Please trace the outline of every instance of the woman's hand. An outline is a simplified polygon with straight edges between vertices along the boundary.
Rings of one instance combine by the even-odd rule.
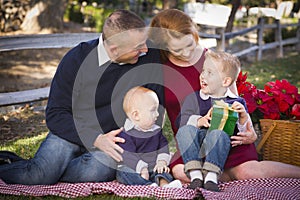
[[[108,133],[99,135],[96,139],[94,143],[94,146],[99,149],[106,153],[118,162],[122,161],[123,159],[121,154],[122,154],[124,150],[117,144],[115,143],[121,142],[119,143],[123,143],[126,141],[122,138],[116,136],[124,129],[122,128],[119,129],[111,131]]]
[[[257,135],[254,129],[251,121],[248,121],[246,127],[246,131],[244,132],[240,132],[236,135],[238,136],[231,136],[231,143],[232,147],[233,147],[244,144],[251,144],[255,142],[257,138]]]

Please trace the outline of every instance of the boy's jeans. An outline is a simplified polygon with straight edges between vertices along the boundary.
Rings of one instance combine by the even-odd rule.
[[[66,182],[100,182],[111,181],[115,179],[116,167],[116,162],[104,152],[100,151],[87,152],[85,149],[83,152],[81,147],[65,140],[55,135],[50,132],[33,158],[29,160],[25,160],[14,162],[10,164],[0,165],[0,178],[7,183],[34,185],[41,184],[54,184],[59,181]]]
[[[218,175],[222,172],[231,146],[229,137],[224,131],[218,130],[209,131],[209,132],[205,129],[199,129],[190,125],[186,125],[181,127],[178,131],[176,135],[178,146],[185,164],[185,171],[188,175],[187,171],[196,169],[216,172]]]
[[[173,176],[168,173],[161,173],[161,174],[153,172],[150,172],[149,180],[147,180],[141,177],[141,175],[139,174],[134,170],[125,165],[120,165],[119,167],[118,165],[117,177],[117,181],[124,184],[129,185],[149,185],[155,182],[155,183],[159,185],[159,179],[162,178],[163,178],[169,182],[173,181]]]

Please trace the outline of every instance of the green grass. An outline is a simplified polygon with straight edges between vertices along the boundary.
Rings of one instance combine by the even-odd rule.
[[[248,72],[248,78],[247,80],[255,85],[260,89],[263,89],[265,83],[270,81],[274,81],[277,79],[287,79],[290,83],[295,85],[300,92],[300,53],[296,51],[292,52],[283,52],[287,54],[284,58],[275,59],[274,61],[270,61],[272,57],[267,60],[263,60],[259,62],[248,64],[243,65],[242,70],[244,72]]]
[[[41,143],[45,138],[47,133],[43,133],[39,135],[32,137],[28,137],[24,139],[21,139],[14,141],[9,142],[2,146],[0,146],[0,150],[5,150],[12,151],[19,155],[20,155],[24,158],[28,159],[33,157],[35,152],[37,151]]]
[[[251,64],[243,64],[243,72],[248,72],[248,81],[254,83],[258,88],[262,88],[265,83],[269,81],[273,81],[277,79],[286,79],[296,86],[300,89],[300,62],[300,56],[299,52],[292,52],[287,54],[284,58],[273,60],[275,61],[264,60],[260,62],[256,62]],[[29,158],[33,156],[40,144],[43,139],[45,138],[46,134],[44,131],[41,135],[36,136],[18,140],[6,143],[0,146],[0,150],[8,150],[16,152],[20,155],[25,158]],[[175,144],[169,120],[167,118],[164,128],[164,133],[170,143],[170,150],[172,153],[175,149]],[[109,194],[105,194],[101,195],[94,195],[87,197],[79,198],[75,198],[78,199],[86,200],[99,199],[108,199],[117,200],[128,199]],[[0,199],[17,199],[15,200],[41,199],[37,197],[15,196],[7,195],[0,195]],[[42,199],[54,199],[56,200],[65,198],[53,196],[47,196]],[[129,198],[134,200],[143,199],[149,199],[147,198]]]

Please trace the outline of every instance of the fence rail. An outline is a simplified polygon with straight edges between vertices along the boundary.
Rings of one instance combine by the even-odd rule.
[[[226,51],[225,42],[240,36],[243,36],[251,32],[256,31],[256,36],[257,40],[256,44],[245,49],[243,49],[233,53],[237,56],[243,56],[255,51],[257,52],[257,60],[261,60],[263,51],[269,49],[276,49],[278,57],[283,56],[283,46],[292,44],[297,45],[298,51],[300,48],[300,20],[299,18],[298,23],[282,24],[278,20],[273,24],[265,24],[264,19],[259,17],[258,24],[252,27],[230,33],[225,33],[224,28],[217,30],[217,34],[199,33],[200,37],[205,38],[215,38],[217,41],[217,49]],[[99,37],[99,33],[70,33],[66,34],[56,34],[34,35],[24,35],[0,37],[0,52],[27,49],[38,49],[61,48],[71,48],[83,41],[94,39]],[[48,87],[37,89],[5,93],[0,93],[0,107],[37,101],[44,100],[48,98],[50,88]],[[275,29],[275,41],[271,43],[263,43],[263,37],[265,29]],[[296,37],[284,39],[282,39],[282,28],[286,28],[289,27],[297,27]]]
[[[36,89],[21,91],[16,92],[0,93],[0,106],[6,106],[20,104],[27,103],[44,100],[48,99],[50,88],[51,87],[46,87],[42,88]]]
[[[73,47],[79,43],[83,41],[87,41],[93,39],[95,39],[99,37],[99,33],[68,33],[66,34],[52,34],[30,35],[26,35],[10,36],[0,37],[0,52],[7,51],[17,50],[30,49],[39,49],[60,48],[69,48]]]
[[[0,37],[0,52],[9,51],[29,49],[39,49],[62,48],[71,48],[83,41],[87,41],[93,39],[99,38],[99,33],[69,33],[67,34],[54,34],[32,35],[28,35],[8,36]],[[43,88],[36,89],[14,92],[0,93],[0,107],[6,106],[26,103],[31,102],[45,100],[48,98],[50,89],[48,86]]]
[[[289,45],[293,44],[296,45],[298,50],[300,51],[300,18],[297,23],[288,23],[284,24],[280,23],[280,20],[275,20],[275,23],[271,24],[265,24],[265,18],[258,18],[258,22],[257,25],[238,31],[227,33],[224,32],[224,28],[220,28],[216,31],[220,33],[215,37],[214,37],[217,41],[217,49],[226,51],[225,40],[230,41],[229,40],[239,36],[243,36],[251,32],[256,31],[256,35],[257,41],[255,45],[245,49],[243,49],[233,53],[237,56],[242,56],[250,53],[254,51],[257,51],[256,59],[261,61],[262,57],[262,51],[264,50],[276,48],[278,58],[283,56],[283,46]],[[282,37],[282,28],[297,27],[296,36],[292,38],[288,38],[284,39]],[[263,37],[266,29],[274,29],[275,35],[275,41],[270,43],[263,43]]]

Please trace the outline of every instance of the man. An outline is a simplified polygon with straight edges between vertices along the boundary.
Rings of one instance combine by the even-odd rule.
[[[66,54],[60,63],[52,82],[46,113],[46,121],[50,132],[32,160],[23,160],[0,166],[0,178],[7,183],[12,183],[33,185],[38,184],[54,184],[59,181],[70,182],[100,182],[115,180],[116,163],[122,160],[123,149],[116,142],[125,143],[124,139],[117,136],[121,132],[120,128],[125,120],[125,114],[122,110],[122,98],[128,89],[138,85],[143,85],[155,91],[163,103],[163,94],[161,72],[159,65],[159,51],[148,48],[146,26],[142,19],[130,11],[124,10],[116,10],[106,20],[103,27],[103,32],[99,39],[81,43]],[[164,109],[160,108],[161,114]]]

